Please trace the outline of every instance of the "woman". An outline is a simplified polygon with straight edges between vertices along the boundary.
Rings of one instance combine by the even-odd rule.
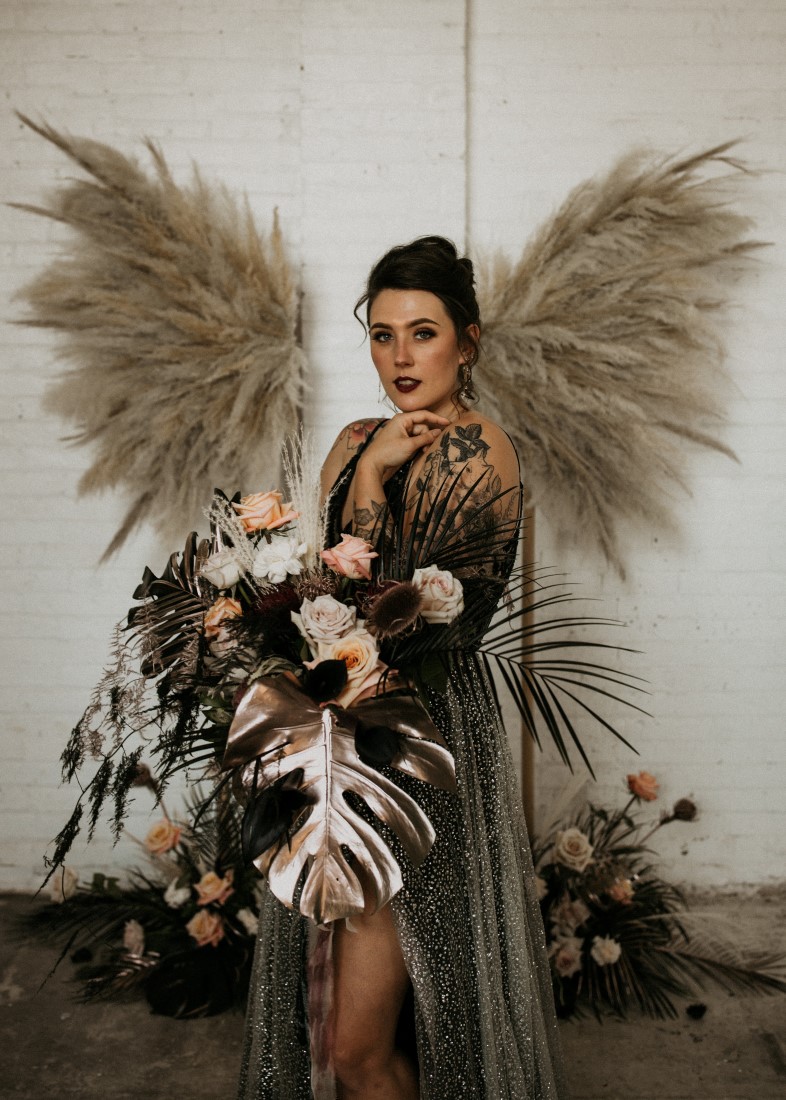
[[[451,656],[446,688],[429,692],[429,711],[456,759],[457,793],[438,790],[391,771],[391,776],[419,801],[436,829],[436,843],[420,870],[404,867],[404,887],[388,907],[334,928],[332,990],[328,1043],[336,1093],[342,1100],[444,1100],[472,1098],[531,1100],[563,1096],[558,1037],[534,878],[509,751],[491,685],[471,650],[477,638],[462,638],[462,652]],[[445,493],[462,502],[460,515],[448,514],[458,550],[487,536],[488,552],[468,583],[491,582],[496,598],[511,567],[520,510],[517,455],[504,431],[472,409],[472,368],[478,356],[480,321],[471,266],[443,237],[425,237],[390,251],[373,269],[357,308],[365,304],[372,357],[385,393],[400,411],[389,420],[351,424],[341,432],[323,468],[323,490],[329,495],[329,545],[345,530],[376,542],[385,523],[395,522],[416,536],[424,514],[439,515]],[[306,1007],[315,1003],[305,975],[310,936],[303,919],[283,908],[269,895],[262,915],[240,1096],[288,1099],[311,1096]],[[396,1044],[401,1021],[413,1012],[417,1046],[409,1055]]]

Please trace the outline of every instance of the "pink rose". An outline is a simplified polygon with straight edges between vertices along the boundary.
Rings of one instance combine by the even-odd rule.
[[[147,850],[153,855],[161,855],[175,847],[180,841],[182,829],[167,818],[164,818],[150,829],[145,839],[144,844]]]
[[[204,622],[204,633],[207,638],[222,638],[223,626],[225,620],[242,616],[242,605],[236,600],[229,597],[219,597],[206,612]]]
[[[233,507],[237,513],[246,532],[251,532],[259,530],[273,530],[284,526],[297,518],[299,514],[292,508],[292,504],[282,504],[282,493],[275,491],[270,491],[251,494],[242,498],[239,503],[234,503]]]
[[[222,905],[234,891],[232,884],[235,871],[229,870],[224,878],[220,878],[215,872],[209,872],[202,876],[199,882],[195,884],[195,889],[199,897],[197,904],[203,906],[212,903]]]
[[[329,567],[340,574],[350,579],[358,580],[362,579],[370,580],[371,576],[368,566],[368,562],[379,555],[373,549],[368,541],[352,535],[342,534],[342,542],[331,549],[321,551],[322,558]]]
[[[208,910],[202,909],[185,925],[189,934],[196,942],[197,946],[216,946],[224,936],[224,927],[222,919],[218,913]]]

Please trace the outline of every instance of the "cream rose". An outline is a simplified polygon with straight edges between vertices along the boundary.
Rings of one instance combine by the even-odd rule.
[[[313,650],[319,642],[334,642],[345,636],[357,628],[356,618],[357,612],[356,608],[340,602],[330,595],[320,595],[313,600],[303,599],[299,613],[291,612],[291,619]]]
[[[182,907],[189,899],[191,895],[191,889],[189,886],[177,887],[177,879],[173,879],[169,884],[164,894],[164,900],[168,907],[175,909]]]
[[[123,934],[123,946],[126,952],[130,955],[140,957],[144,954],[145,946],[145,935],[143,927],[137,920],[132,919],[125,922]]]
[[[51,899],[59,903],[63,903],[74,895],[76,891],[79,879],[78,873],[70,867],[62,865],[55,871],[51,881],[50,894]]]
[[[590,911],[586,904],[580,899],[573,899],[566,893],[561,899],[558,905],[553,908],[550,915],[550,920],[553,925],[572,934],[575,929],[584,923],[590,917]]]
[[[536,875],[535,880],[535,884],[537,900],[540,901],[548,894],[548,885],[545,879],[540,875]]]
[[[561,978],[569,978],[583,967],[581,954],[582,940],[576,937],[563,937],[554,941],[549,950],[549,955],[552,959],[555,970]]]
[[[585,834],[577,828],[573,827],[557,833],[554,849],[554,857],[555,861],[579,872],[583,871],[591,861],[593,848]]]
[[[144,845],[151,854],[158,855],[163,854],[176,846],[180,841],[182,829],[165,817],[150,829],[145,838]]]
[[[420,611],[421,616],[428,622],[446,624],[452,622],[463,611],[464,605],[462,584],[449,571],[441,570],[434,564],[414,571],[412,582],[422,594],[423,602]]]
[[[590,954],[594,961],[600,966],[604,966],[616,963],[621,955],[621,945],[614,938],[594,936]]]
[[[186,925],[186,929],[191,937],[195,940],[199,947],[210,945],[215,947],[225,935],[222,917],[217,913],[209,910],[201,909]]]
[[[368,563],[379,555],[372,548],[370,542],[355,536],[343,534],[341,543],[330,549],[321,551],[321,557],[330,568],[349,579],[362,580],[370,580],[371,576]]]
[[[216,904],[223,904],[234,891],[233,885],[234,871],[230,869],[224,878],[219,877],[213,870],[203,875],[199,882],[195,884],[195,889],[198,895],[198,905],[203,906],[211,903]]]
[[[252,494],[242,498],[239,503],[234,503],[233,507],[237,513],[245,531],[250,532],[261,530],[274,530],[284,526],[297,518],[299,514],[292,508],[292,504],[282,504],[283,497],[281,493],[276,491],[269,491]]]
[[[346,707],[364,691],[375,685],[387,667],[379,659],[375,638],[364,628],[362,626],[334,642],[318,642],[314,661],[305,662],[307,668],[312,668],[323,660],[340,660],[345,663],[347,670],[347,684],[335,700],[340,705]]]
[[[216,638],[221,636],[224,631],[224,625],[227,620],[242,616],[242,607],[238,600],[223,596],[217,599],[206,612],[204,620],[204,633],[207,638]]]
[[[646,801],[653,801],[657,799],[659,785],[654,776],[644,770],[637,774],[629,774],[627,777],[627,785],[632,795],[641,800]]]
[[[200,571],[201,576],[217,588],[221,590],[226,589],[238,583],[241,575],[241,569],[235,552],[230,547],[218,551],[209,557],[204,563]]]

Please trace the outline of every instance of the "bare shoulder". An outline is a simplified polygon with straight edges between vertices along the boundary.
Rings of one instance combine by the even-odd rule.
[[[337,437],[323,464],[321,478],[323,495],[327,494],[345,466],[384,418],[383,417],[354,420],[345,426]]]
[[[441,467],[445,469],[449,466],[470,463],[481,466],[493,466],[500,472],[504,471],[503,480],[507,481],[518,480],[518,457],[509,436],[497,423],[485,415],[474,410],[465,410],[457,421],[448,425],[429,450],[430,455],[438,455]]]

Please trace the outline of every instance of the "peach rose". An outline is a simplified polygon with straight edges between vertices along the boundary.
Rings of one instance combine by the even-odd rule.
[[[608,894],[611,899],[621,904],[626,905],[631,904],[633,898],[634,890],[633,884],[630,879],[626,879],[620,880],[616,880],[608,890]]]
[[[591,861],[593,847],[585,834],[575,827],[557,833],[554,849],[554,857],[555,861],[579,872],[583,871]]]
[[[284,526],[297,518],[299,514],[292,508],[292,504],[282,504],[282,493],[275,491],[270,491],[251,494],[242,498],[239,503],[234,503],[233,507],[237,513],[245,531],[250,532],[261,530],[273,530]]]
[[[232,884],[234,875],[234,871],[230,869],[224,878],[220,878],[214,871],[206,873],[194,887],[198,895],[198,905],[202,906],[212,903],[222,905],[234,891]]]
[[[197,946],[201,947],[209,945],[216,946],[224,936],[224,926],[221,916],[215,912],[203,909],[197,912],[195,916],[186,924],[186,929],[191,937],[196,941]]]
[[[638,775],[632,774],[627,775],[627,784],[630,792],[637,798],[644,801],[653,801],[657,799],[659,785],[654,776],[645,771],[641,771]]]
[[[143,927],[139,921],[132,919],[125,922],[123,934],[123,946],[126,952],[130,955],[140,957],[144,955],[145,945],[145,935]]]
[[[145,838],[144,845],[151,854],[160,855],[174,848],[180,841],[182,829],[165,817],[152,827]]]
[[[223,631],[223,625],[225,621],[242,615],[242,606],[238,601],[230,597],[221,596],[217,599],[206,612],[204,620],[204,633],[207,638],[221,638]]]
[[[372,635],[362,627],[362,620],[361,627],[333,642],[317,642],[315,660],[303,663],[310,669],[323,660],[343,660],[347,669],[347,684],[335,700],[340,705],[346,707],[363,692],[376,684],[387,666],[379,660],[376,641]]]
[[[581,954],[582,940],[577,937],[565,937],[555,940],[552,944],[548,952],[553,961],[554,968],[561,978],[569,978],[583,967]]]
[[[412,582],[421,593],[423,600],[420,611],[422,618],[428,622],[446,624],[451,622],[463,611],[464,605],[462,584],[450,571],[440,569],[434,564],[417,569],[413,573]]]
[[[368,541],[352,535],[342,534],[342,542],[331,549],[321,551],[321,557],[330,568],[347,578],[357,580],[363,579],[370,580],[371,576],[367,563],[378,556]]]

